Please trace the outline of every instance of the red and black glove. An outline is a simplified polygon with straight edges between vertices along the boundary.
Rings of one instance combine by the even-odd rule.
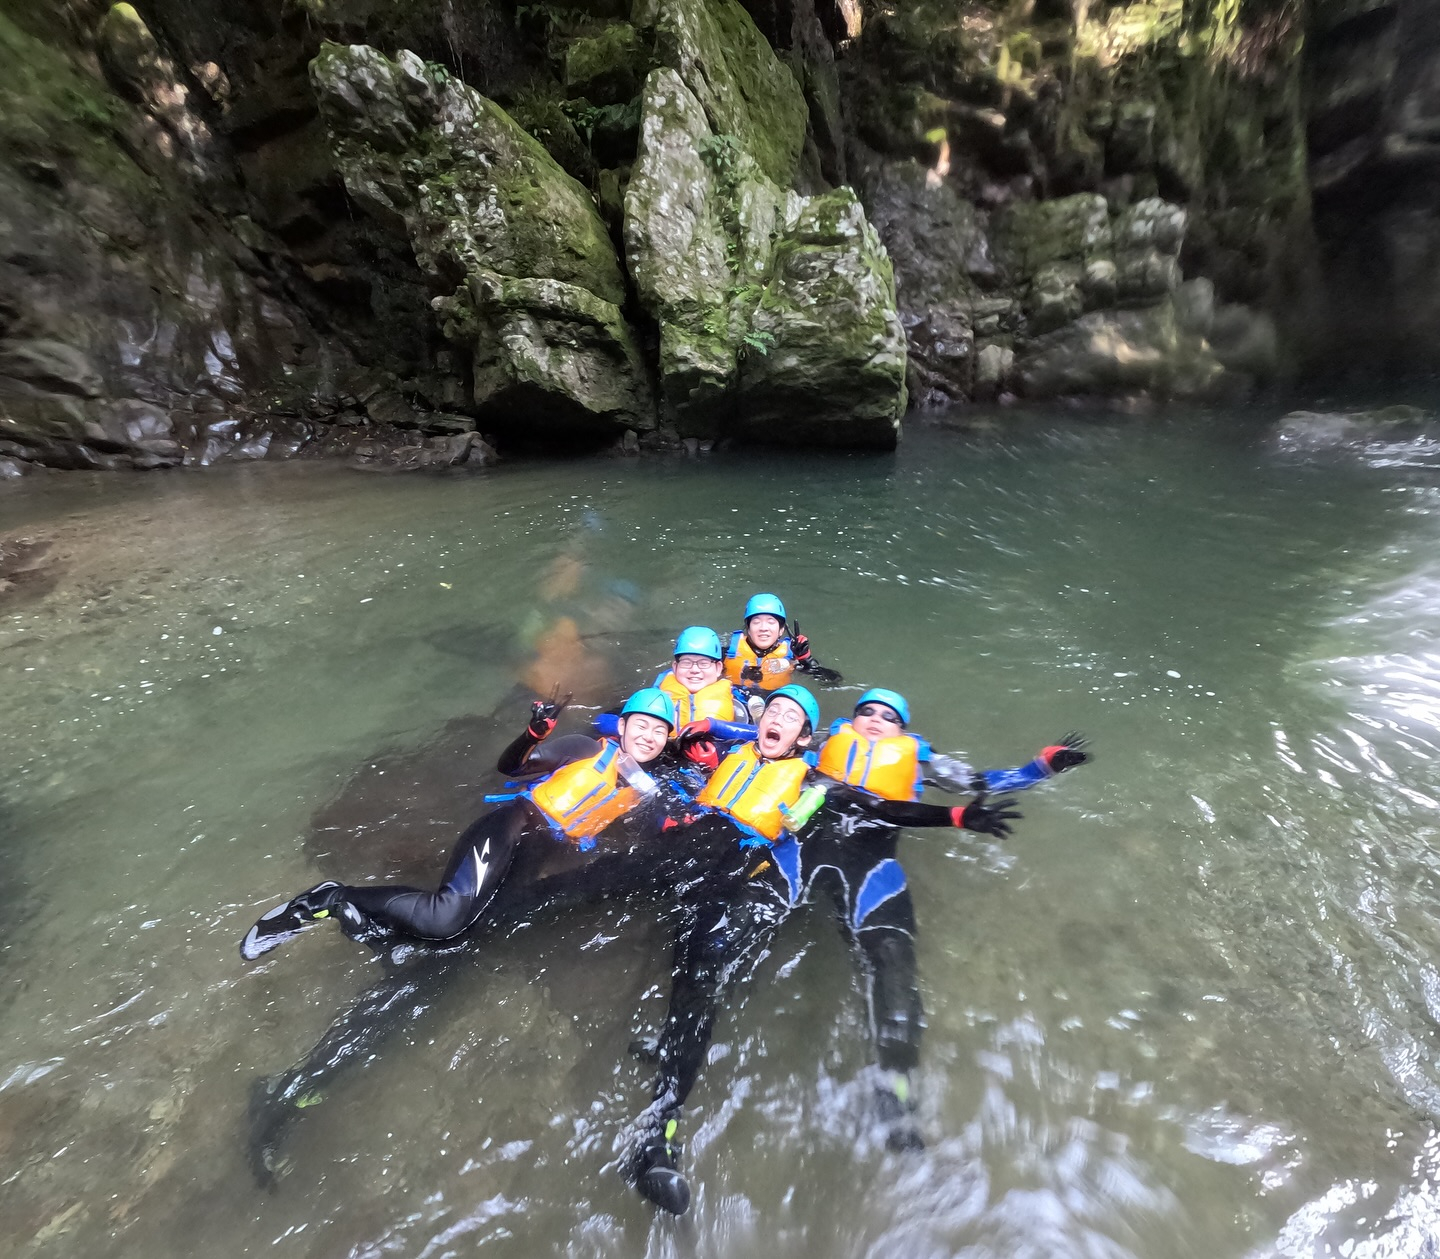
[[[1062,737],[1058,744],[1045,747],[1037,757],[1053,775],[1086,763],[1091,759],[1090,755],[1085,749],[1088,742],[1084,736],[1076,732],[1072,732]]]
[[[998,798],[993,804],[988,802],[983,792],[967,805],[954,807],[950,811],[953,826],[1003,839],[1011,833],[1010,821],[1022,818],[1022,814],[1012,808],[1015,799],[1009,796]]]
[[[793,657],[798,665],[808,665],[812,659],[811,647],[808,638],[800,632],[800,628],[797,621],[794,626],[790,639],[791,649]]]
[[[563,698],[557,698],[557,693],[553,693],[549,700],[537,700],[532,703],[530,720],[527,726],[527,733],[538,742],[544,740],[554,729],[560,716],[571,701],[572,695],[567,693]]]
[[[689,762],[712,771],[718,767],[719,761],[718,748],[711,732],[710,719],[705,718],[684,726],[676,737],[677,747],[682,757]]]

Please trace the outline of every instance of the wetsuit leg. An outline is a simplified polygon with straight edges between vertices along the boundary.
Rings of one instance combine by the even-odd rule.
[[[373,1060],[383,1043],[431,1007],[468,959],[453,950],[443,955],[428,954],[389,974],[361,994],[329,1028],[301,1063],[277,1075],[255,1079],[250,1097],[248,1157],[253,1172],[261,1185],[271,1186],[284,1168],[283,1143],[304,1111],[320,1103],[338,1075]]]
[[[452,852],[439,888],[431,893],[408,887],[344,887],[336,896],[382,929],[424,939],[445,940],[460,934],[477,920],[505,878],[518,847],[528,836],[538,843],[551,843],[548,833],[537,833],[533,811],[527,803],[517,800],[494,810],[471,824],[461,836]]]
[[[772,936],[794,904],[794,894],[771,848],[744,849],[737,866],[706,893],[705,889],[687,909],[676,944],[671,998],[664,1028],[658,1041],[658,1059],[661,1069],[654,1093],[656,1101],[673,1108],[683,1103],[697,1079],[712,1036],[719,1001],[727,991],[747,978]]]
[[[791,839],[776,848],[741,849],[727,870],[704,882],[686,905],[675,949],[671,999],[656,1051],[660,1067],[651,1104],[639,1121],[623,1169],[644,1195],[666,1210],[679,1215],[689,1208],[689,1186],[676,1169],[677,1151],[674,1141],[681,1106],[696,1082],[710,1043],[720,999],[748,976],[776,930],[795,903],[800,885],[800,846]],[[707,817],[691,830],[718,826],[733,830],[728,820]]]
[[[915,921],[910,892],[906,887],[856,925],[853,912],[848,924],[863,961],[873,1044],[879,1065],[888,1071],[909,1072],[918,1064],[920,1043],[923,1030],[923,1007],[918,980],[915,947]]]
[[[856,951],[863,973],[873,1048],[883,1075],[876,1083],[876,1107],[892,1150],[923,1149],[923,1139],[915,1122],[909,1073],[918,1065],[924,1018],[916,965],[914,908],[905,872],[895,857],[894,835],[877,844],[876,836],[856,835],[835,831],[809,842],[816,850],[817,877],[830,886],[840,924]]]

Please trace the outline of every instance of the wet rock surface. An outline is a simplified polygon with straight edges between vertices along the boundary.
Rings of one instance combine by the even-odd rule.
[[[980,0],[961,15],[941,0],[868,7],[849,0],[544,0],[540,3],[256,0],[249,4],[39,0],[0,19],[0,481],[34,468],[144,468],[334,452],[409,468],[447,459],[459,433],[486,432],[495,446],[675,448],[688,439],[886,445],[901,410],[1028,396],[1233,397],[1308,374],[1435,366],[1440,340],[1436,301],[1435,126],[1440,23],[1422,2],[1208,5],[1015,6]],[[866,222],[823,243],[794,236],[809,202],[850,187]]]

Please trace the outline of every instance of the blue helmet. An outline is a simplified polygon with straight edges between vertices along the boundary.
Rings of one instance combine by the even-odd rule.
[[[755,615],[772,615],[784,623],[787,619],[785,607],[777,595],[761,593],[751,597],[745,606],[744,618],[746,622]]]
[[[681,631],[675,642],[673,655],[678,656],[683,654],[703,656],[718,661],[723,659],[723,651],[719,637],[712,629],[699,626],[691,626]]]
[[[673,731],[676,726],[676,714],[673,701],[665,692],[655,687],[648,687],[637,691],[628,698],[621,711],[621,716],[636,713],[648,715],[665,721]]]
[[[799,705],[805,713],[812,731],[819,730],[821,718],[819,704],[809,690],[800,685],[791,683],[778,688],[766,696],[765,702],[767,707],[776,697],[786,697]]]
[[[910,713],[907,701],[899,693],[883,688],[872,688],[860,696],[855,706],[857,710],[861,706],[872,702],[882,704],[894,710],[900,717],[902,724],[909,725]]]

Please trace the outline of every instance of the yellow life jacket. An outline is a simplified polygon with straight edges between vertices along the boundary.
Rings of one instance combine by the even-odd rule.
[[[723,677],[693,694],[686,689],[671,669],[658,678],[655,685],[673,700],[676,711],[676,733],[686,725],[704,718],[713,718],[729,722],[735,720],[735,700],[731,682]]]
[[[741,630],[732,633],[724,661],[726,678],[734,685],[757,686],[766,691],[775,690],[789,682],[796,668],[789,637],[784,637],[764,656],[759,655]],[[742,670],[758,663],[762,674],[759,684],[742,678]]]
[[[779,838],[787,823],[782,808],[794,805],[800,796],[808,769],[807,763],[799,756],[769,761],[762,759],[754,743],[747,743],[727,756],[711,776],[695,801],[723,812],[773,843]]]
[[[909,734],[886,737],[871,741],[860,736],[849,721],[837,723],[822,749],[817,768],[820,773],[835,780],[859,787],[885,799],[909,801],[918,799],[919,791],[921,740]]]
[[[643,794],[621,781],[619,763],[622,753],[618,744],[605,739],[601,751],[595,755],[560,767],[523,794],[567,837],[578,840],[589,839],[639,804]]]

